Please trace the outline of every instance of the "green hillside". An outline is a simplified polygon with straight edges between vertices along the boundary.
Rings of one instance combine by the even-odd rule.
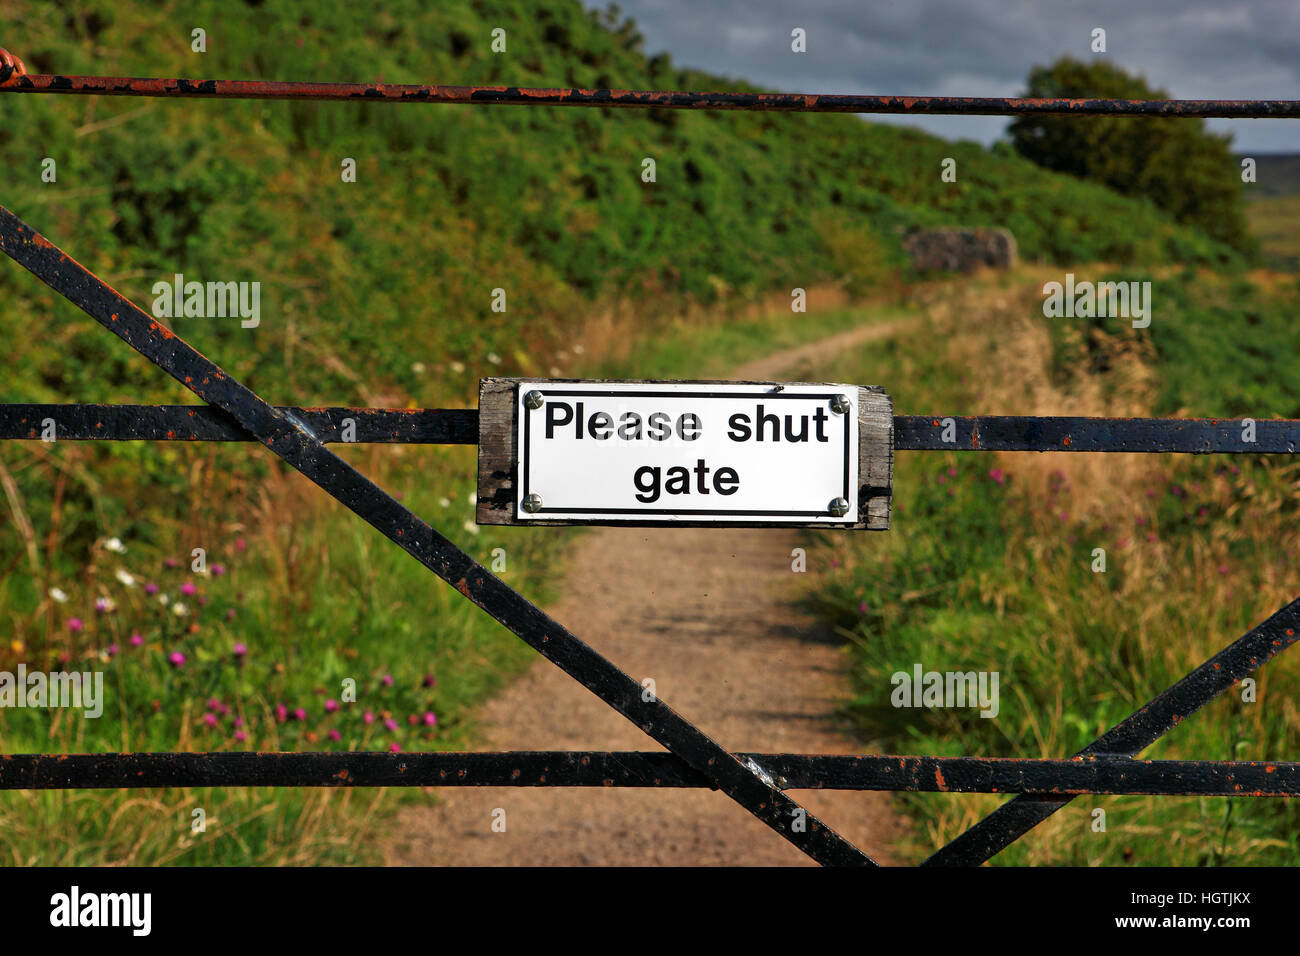
[[[0,95],[0,201],[147,309],[154,284],[182,272],[188,280],[261,282],[261,325],[247,330],[235,319],[174,318],[174,329],[273,403],[468,406],[484,374],[595,374],[629,362],[627,337],[672,332],[677,375],[701,368],[701,343],[740,348],[736,328],[758,328],[775,342],[856,321],[854,313],[807,315],[808,327],[716,326],[762,296],[840,284],[852,296],[895,290],[907,279],[898,232],[911,225],[1007,226],[1030,262],[1235,267],[1233,254],[1142,203],[1045,171],[1008,153],[837,116]],[[95,661],[107,672],[109,708],[101,721],[70,721],[31,711],[0,713],[0,751],[463,748],[473,741],[472,707],[533,658],[517,640],[298,477],[252,446],[9,442],[0,447],[0,614],[6,622],[0,667]],[[579,4],[385,2],[381,5],[200,2],[128,7],[106,0],[10,3],[1,42],[40,73],[748,90],[644,54],[634,26],[587,13]],[[367,792],[173,792],[137,796],[91,793],[0,794],[5,862],[278,863],[364,860],[386,796]],[[0,262],[1,402],[175,402],[193,397],[15,265]],[[487,564],[501,550],[504,578],[534,599],[544,598],[566,541],[564,529],[479,529],[472,524],[473,448],[391,447],[343,448],[347,458]],[[715,327],[705,336],[672,320],[702,306]],[[195,804],[223,824],[192,838],[187,821]],[[357,703],[339,707],[340,681],[357,680]],[[194,547],[206,548],[209,574],[188,571]],[[958,183],[939,180],[944,157],[958,159]],[[208,53],[190,52],[193,28],[206,29]],[[490,52],[494,28],[507,30],[507,53]],[[344,159],[356,160],[356,183],[341,181]],[[656,182],[642,182],[643,159],[656,160]],[[44,159],[56,161],[57,181],[42,182]],[[505,290],[507,311],[492,311],[494,289]]]

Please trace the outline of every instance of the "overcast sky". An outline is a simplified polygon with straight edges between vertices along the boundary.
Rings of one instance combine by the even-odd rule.
[[[779,91],[933,95],[1020,95],[1030,68],[1068,54],[1087,61],[1097,56],[1090,50],[1092,29],[1106,29],[1106,60],[1181,98],[1259,98],[1300,99],[1300,0],[796,0],[620,0],[619,7],[639,23],[647,54],[668,51],[676,64],[736,77]],[[1208,120],[1214,130],[1232,132],[1236,151],[1300,152],[1300,120]],[[1004,117],[873,117],[877,120],[916,125],[946,137],[990,142],[1002,135]],[[791,53],[791,29],[807,30],[807,53]]]

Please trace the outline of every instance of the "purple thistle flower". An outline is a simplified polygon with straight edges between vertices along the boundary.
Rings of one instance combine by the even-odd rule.
[[[219,563],[214,563],[210,569],[212,575],[217,576],[224,575],[226,569],[224,565]]]
[[[159,585],[153,582],[150,582],[145,585],[145,593],[150,596],[157,594],[160,590]]]
[[[437,718],[435,714],[431,712],[424,712],[423,719],[424,724],[431,727],[437,725]]]
[[[197,593],[197,589],[193,582],[187,581],[180,586],[180,593],[186,596],[192,596]]]
[[[307,718],[307,713],[305,709],[301,707],[299,707],[294,710],[294,718],[298,721],[305,721]]]
[[[209,727],[214,727],[218,724],[218,719],[216,715],[210,712],[204,716],[204,723]]]
[[[386,686],[393,686],[394,680],[391,674],[384,674],[381,679],[382,683]]]
[[[400,727],[392,717],[387,717],[384,722],[387,729],[392,732],[396,732]]]
[[[142,645],[144,641],[143,636],[137,632],[135,632],[129,637],[129,642],[132,647],[138,647]]]
[[[375,718],[374,714],[370,711],[365,711],[363,718],[364,723],[368,725],[373,723]]]
[[[390,752],[397,753],[401,752],[401,748],[399,744],[393,742],[389,747]]]
[[[338,708],[338,704],[335,700],[331,699],[325,702],[324,708],[327,712],[334,713]]]
[[[233,648],[233,654],[237,657],[242,657],[246,655],[248,650],[247,647],[244,643],[240,642],[235,644]]]
[[[237,742],[243,742],[247,740],[247,734],[242,730],[237,730],[234,734],[234,740]]]
[[[120,646],[116,643],[111,643],[107,649],[107,653],[108,653],[110,657],[115,656],[120,652]]]
[[[182,667],[186,661],[186,657],[181,651],[174,651],[169,655],[168,660],[171,665],[176,668]]]
[[[288,715],[288,711],[286,706],[282,704],[278,704],[275,709],[276,721],[283,724],[287,719]]]
[[[425,688],[432,688],[436,686],[436,681],[433,675],[426,675],[423,679],[422,683]]]
[[[336,742],[341,740],[341,733],[336,729],[332,729],[328,731],[328,736],[330,740]]]
[[[69,630],[74,633],[78,633],[84,629],[84,623],[80,618],[74,617],[68,620],[67,625]]]

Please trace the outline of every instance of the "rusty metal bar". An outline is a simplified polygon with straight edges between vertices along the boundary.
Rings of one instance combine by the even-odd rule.
[[[1078,756],[1135,756],[1177,725],[1295,643],[1300,635],[1300,598],[1296,599],[1181,679],[1079,752]],[[1073,796],[1024,795],[1007,802],[924,861],[923,866],[971,866],[987,860],[1072,800]]]
[[[276,409],[6,209],[0,205],[0,249],[202,399],[224,411],[272,451],[391,540],[662,745],[673,752],[755,816],[818,862],[839,865],[875,865],[873,861],[735,757],[659,699],[644,700],[641,685],[542,611],[326,447],[302,420]]]
[[[58,440],[171,441],[207,441],[226,442],[258,440],[231,416],[217,408],[205,405],[6,404],[0,404],[0,439],[41,440],[46,420],[54,421],[54,435]],[[349,440],[364,443],[476,444],[478,440],[478,410],[398,409],[276,406],[278,412],[301,420],[322,443],[345,442],[344,426],[350,420],[355,433]]]
[[[1300,419],[1255,419],[1249,431],[1243,419],[1183,419],[1010,416],[950,417],[928,416],[894,416],[895,450],[960,451],[1047,451],[1088,452],[1293,454],[1300,445]],[[1253,441],[1244,440],[1253,431]]]
[[[1294,454],[1300,443],[1300,419],[1262,419],[1253,423],[1255,442],[1246,442],[1243,420],[1208,419],[1098,418],[1047,416],[948,417],[901,415],[894,417],[895,451],[1029,451],[1263,454]],[[58,440],[256,441],[233,417],[207,405],[0,404],[0,439],[41,439],[43,422],[53,419]],[[404,409],[276,406],[279,412],[292,415],[307,425],[322,443],[342,442],[344,422],[351,421],[357,443],[476,444],[478,439],[477,409]]]
[[[523,751],[479,753],[300,752],[286,753],[216,752],[43,755],[0,755],[0,790],[71,789],[132,789],[170,787],[447,787],[581,787],[712,788],[711,782],[675,755],[665,752]],[[986,793],[1099,794],[1246,797],[1300,797],[1300,763],[1178,760],[1141,761],[1123,757],[1089,757],[1066,760],[960,757],[735,753],[736,761],[761,767],[783,789],[811,789]]]
[[[410,84],[258,81],[23,74],[0,84],[0,92],[197,98],[202,99],[340,100],[371,102],[491,105],[535,105],[842,113],[979,115],[1047,114],[1064,115],[1114,115],[1249,118],[1300,118],[1300,100],[1154,100],[916,96],[850,94],[742,93]]]

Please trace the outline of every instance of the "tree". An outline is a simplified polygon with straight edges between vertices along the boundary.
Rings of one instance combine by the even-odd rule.
[[[1061,116],[1026,114],[1017,116],[1008,128],[1013,146],[1021,155],[1039,165],[1084,179],[1100,182],[1125,195],[1146,197],[1177,220],[1239,250],[1250,251],[1256,246],[1245,219],[1239,167],[1230,150],[1231,136],[1208,133],[1202,118],[1107,116]],[[1065,56],[1050,67],[1035,67],[1029,75],[1027,97],[1169,99],[1167,91],[1149,88],[1145,81],[1102,61],[1088,65]]]

